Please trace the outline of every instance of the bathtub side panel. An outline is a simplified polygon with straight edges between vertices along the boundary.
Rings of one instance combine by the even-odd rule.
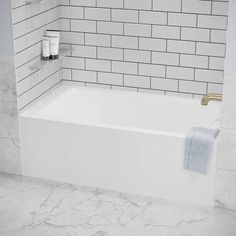
[[[182,138],[164,135],[151,134],[124,130],[80,125],[21,117],[22,152],[23,170],[23,175],[82,185],[96,187],[118,191],[180,201],[211,205],[213,204],[214,194],[214,167],[207,176],[202,175],[190,172],[183,169],[183,161],[184,139]]]

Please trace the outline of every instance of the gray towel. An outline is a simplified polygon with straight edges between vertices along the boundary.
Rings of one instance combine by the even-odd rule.
[[[207,174],[208,167],[209,163],[212,153],[214,145],[214,142],[220,130],[216,129],[209,129],[198,127],[193,127],[189,132],[186,138],[185,145],[184,167],[184,168],[195,172],[199,172],[203,174]]]

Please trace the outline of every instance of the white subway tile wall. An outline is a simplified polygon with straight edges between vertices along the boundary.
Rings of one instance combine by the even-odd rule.
[[[67,64],[62,66],[65,70],[72,71],[72,77],[68,77],[68,79],[90,83],[94,81],[99,84],[105,84],[113,88],[120,86],[132,88],[138,91],[158,91],[162,94],[181,94],[185,96],[196,97],[211,92],[222,92],[223,78],[227,21],[227,15],[228,1],[170,0],[150,0],[146,1],[140,0],[121,0],[117,1],[99,0],[89,2],[85,0],[76,1],[62,0],[60,4],[60,11],[64,12],[69,8],[83,8],[83,20],[78,12],[77,20],[72,13],[70,17],[61,17],[71,26],[63,31],[63,43],[69,44],[74,51]],[[81,69],[80,63],[75,69],[74,57],[84,59],[84,70],[97,72],[93,79],[74,72]],[[84,35],[84,41],[81,35],[77,37],[76,33]]]
[[[85,86],[95,84],[116,89],[126,89],[172,95],[176,94],[194,98],[209,92],[221,92],[223,85],[224,59],[225,56],[228,0],[201,1],[197,0],[91,0],[45,0],[40,4],[26,5],[24,1],[12,0],[13,22],[17,72],[18,92],[20,109],[29,103],[41,93],[45,92],[62,79],[82,82]],[[72,52],[61,64],[41,70],[33,71],[29,69],[30,64],[39,58],[41,49],[41,36],[45,29],[53,29],[61,29],[61,43],[70,47]],[[34,90],[39,90],[33,97]]]
[[[12,18],[14,41],[16,73],[17,83],[18,105],[19,110],[21,109],[36,99],[55,85],[62,79],[62,65],[61,61],[49,64],[49,65],[41,69],[32,68],[32,65],[36,62],[40,60],[41,54],[41,39],[46,29],[61,29],[60,14],[60,9],[58,0],[43,1],[39,4],[26,4],[26,0],[12,0]],[[71,15],[75,14],[72,8]],[[68,11],[64,13],[68,17]]]

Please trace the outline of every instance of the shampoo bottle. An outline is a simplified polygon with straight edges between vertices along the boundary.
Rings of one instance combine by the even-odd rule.
[[[46,33],[49,38],[50,46],[50,58],[51,60],[55,60],[58,59],[59,55],[59,46],[60,36],[60,32],[55,30],[47,30]]]
[[[42,38],[42,60],[49,60],[50,58],[50,40],[48,36],[43,35]]]

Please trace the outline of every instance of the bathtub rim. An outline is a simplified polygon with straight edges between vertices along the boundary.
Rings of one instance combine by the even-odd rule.
[[[42,101],[47,97],[51,98],[56,95],[50,92],[58,89],[63,86],[67,86],[69,87],[73,85],[80,89],[92,91],[92,90],[101,92],[105,91],[110,93],[114,93],[122,95],[126,94],[134,96],[140,96],[149,97],[155,99],[169,100],[173,100],[173,102],[180,101],[197,104],[200,106],[202,100],[198,98],[190,98],[178,96],[171,96],[159,94],[133,91],[125,90],[115,90],[102,87],[91,87],[81,86],[81,84],[75,81],[61,81],[32,102],[21,110],[19,112],[19,118],[28,118],[38,120],[45,120],[55,122],[67,123],[71,124],[88,126],[95,127],[100,128],[98,127],[117,130],[130,131],[140,133],[154,134],[158,135],[171,136],[179,138],[185,138],[188,132],[175,132],[149,129],[132,127],[127,126],[113,125],[100,122],[95,122],[73,121],[65,120],[61,118],[51,117],[44,115],[39,115],[32,112],[29,110],[34,110],[35,108],[34,106],[38,104],[39,108],[43,105],[45,101]],[[214,119],[212,120],[213,125],[208,128],[219,128],[219,121]],[[213,105],[219,103],[215,102],[212,102]],[[217,105],[220,109],[221,109],[221,105]]]

